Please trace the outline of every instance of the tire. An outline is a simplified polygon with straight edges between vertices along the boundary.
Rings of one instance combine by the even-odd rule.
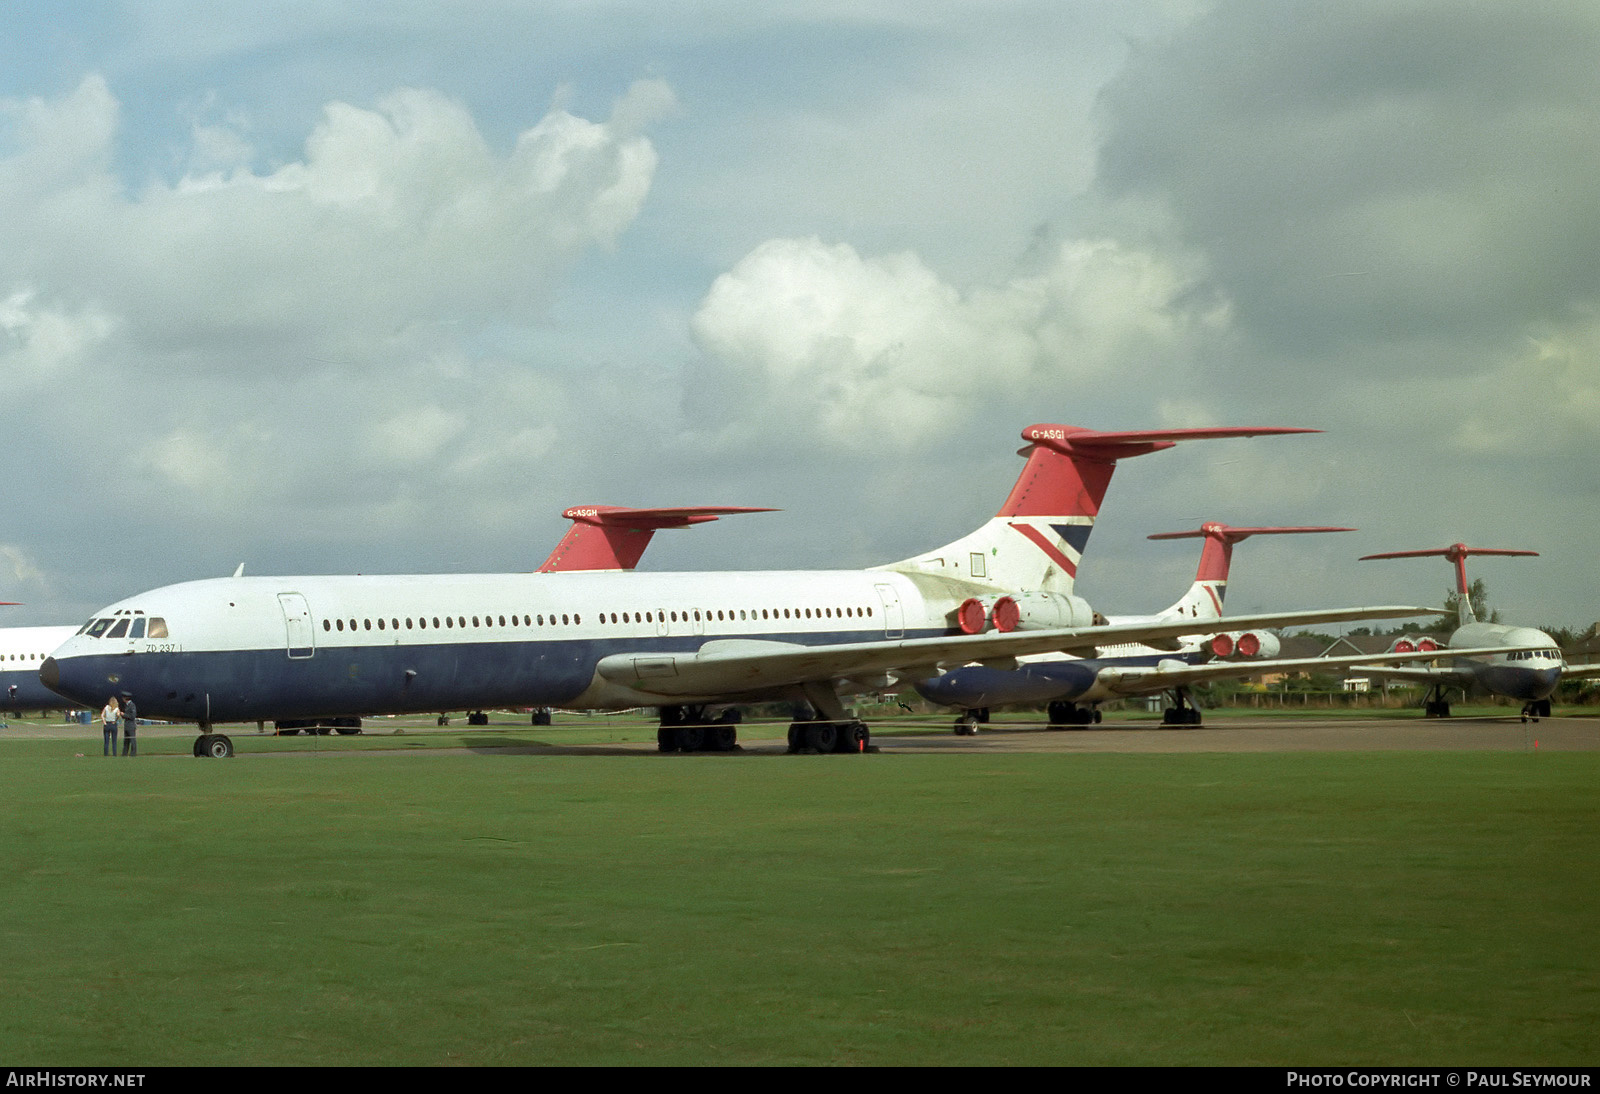
[[[838,748],[840,731],[837,724],[829,721],[819,721],[808,724],[806,735],[807,744],[818,753],[832,753]]]
[[[230,758],[235,754],[230,738],[221,734],[214,734],[202,740],[207,740],[204,755],[211,758]]]

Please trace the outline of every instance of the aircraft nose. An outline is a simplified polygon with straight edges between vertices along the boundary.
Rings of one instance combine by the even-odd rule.
[[[39,676],[41,683],[50,690],[55,691],[60,682],[60,666],[53,657],[47,657],[41,666]]]

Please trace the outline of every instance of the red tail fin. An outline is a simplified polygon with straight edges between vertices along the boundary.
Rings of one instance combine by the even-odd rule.
[[[686,527],[716,520],[718,516],[776,510],[751,507],[695,507],[633,508],[610,506],[569,507],[562,515],[574,523],[537,572],[549,572],[634,569],[657,529]]]

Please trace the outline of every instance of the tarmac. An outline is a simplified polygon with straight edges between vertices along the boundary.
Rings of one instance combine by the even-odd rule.
[[[961,736],[923,720],[907,727],[890,719],[868,720],[874,731],[870,744],[881,754],[1118,752],[1135,753],[1381,751],[1600,751],[1600,717],[1558,714],[1545,720],[1522,722],[1517,716],[1426,718],[1292,717],[1208,718],[1203,726],[1161,728],[1149,722],[1108,722],[1094,727],[1055,729],[1010,722],[986,726],[975,736]],[[432,719],[369,722],[366,736],[397,735],[395,751],[418,756],[460,753],[575,755],[657,754],[654,741],[568,742],[563,731],[590,739],[605,732],[605,723],[585,719],[567,726],[529,727],[517,715],[496,716],[489,727],[466,727],[458,717],[450,727],[437,728]],[[0,738],[76,738],[97,752],[100,745],[100,726],[10,718]],[[747,724],[741,727],[738,755],[786,754],[788,749],[782,724]],[[294,751],[259,752],[254,755],[305,756],[341,754],[375,756],[395,754],[367,743],[362,749],[341,748],[341,737],[331,734]],[[471,734],[461,747],[400,747],[403,737],[432,732]],[[140,738],[193,737],[197,730],[188,725],[142,725]],[[218,728],[233,737],[240,757],[251,756],[250,740],[258,734],[254,724]],[[695,758],[728,758],[730,754],[702,753]]]

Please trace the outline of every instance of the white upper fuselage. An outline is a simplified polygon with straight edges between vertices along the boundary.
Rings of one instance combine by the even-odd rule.
[[[247,577],[204,580],[159,588],[111,605],[53,653],[56,688],[86,703],[103,702],[107,694],[130,691],[146,716],[202,721],[549,705],[621,708],[660,700],[597,677],[594,666],[607,654],[691,651],[714,639],[765,640],[804,644],[877,640],[948,633],[948,615],[970,590],[956,585],[944,596],[937,580],[882,571],[788,571],[707,573],[551,573],[455,575]],[[131,618],[150,621],[141,639],[96,621]]]

